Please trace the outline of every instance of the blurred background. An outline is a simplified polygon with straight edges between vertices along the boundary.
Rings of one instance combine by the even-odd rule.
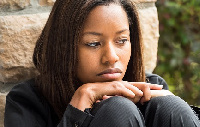
[[[157,66],[153,73],[157,73],[165,79],[169,86],[169,88],[174,94],[179,96],[192,105],[200,106],[200,0],[157,0],[156,5],[158,10],[159,22],[160,23],[159,28],[160,35],[158,53],[158,61]]]

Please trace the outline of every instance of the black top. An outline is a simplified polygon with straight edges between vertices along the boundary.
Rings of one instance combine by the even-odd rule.
[[[39,94],[38,93],[37,89],[35,86],[35,81],[36,80],[32,79],[17,85],[10,91],[6,98],[5,116],[4,123],[5,127],[57,127],[75,127],[89,124],[93,117],[86,109],[85,112],[84,112],[76,108],[75,108],[69,104],[68,105],[64,113],[62,120],[60,122],[56,114],[50,104]],[[146,76],[147,82],[151,82],[150,83],[163,85],[163,89],[168,89],[168,87],[164,79],[157,75],[153,74],[146,74]]]

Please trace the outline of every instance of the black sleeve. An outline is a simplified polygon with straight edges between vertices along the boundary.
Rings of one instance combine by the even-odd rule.
[[[168,84],[166,82],[163,78],[156,74],[146,73],[146,81],[153,84],[163,85],[163,89],[168,90],[169,88],[168,89]]]
[[[5,115],[4,124],[5,127],[46,127],[46,122],[48,117],[47,110],[49,109],[45,109],[41,101],[40,100],[33,91],[28,83],[24,83],[22,84],[16,85],[9,93],[6,97]]]
[[[60,122],[56,120],[56,123],[55,120],[55,113],[52,113],[52,111],[50,107],[47,103],[43,102],[41,98],[35,93],[34,89],[31,88],[29,84],[33,82],[25,82],[27,83],[20,84],[15,86],[9,93],[6,98],[5,114],[4,121],[4,126],[7,127],[59,127],[73,127],[76,125],[86,125],[91,121],[92,117],[89,113],[83,112],[77,109],[70,105],[68,105],[61,121]]]
[[[86,111],[87,109],[84,111],[86,112],[82,112],[82,111],[78,109],[73,107],[72,105],[68,104],[68,106],[61,121],[57,127],[87,127],[91,121],[93,117],[90,113]]]

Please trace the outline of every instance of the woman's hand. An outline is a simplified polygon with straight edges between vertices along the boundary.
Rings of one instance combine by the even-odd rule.
[[[146,85],[142,86],[140,84],[140,86],[137,85],[141,83],[131,83],[133,84],[139,88],[143,87],[141,88],[143,88],[143,96],[140,100],[140,103],[143,104],[145,102],[149,101],[151,98],[161,96],[174,95],[173,93],[168,90],[162,90],[163,85],[162,87],[162,85],[152,84],[145,84],[150,86],[149,87],[145,86]],[[102,99],[103,100],[107,99],[111,97],[112,97],[114,96],[110,96],[104,95]],[[100,102],[100,100],[96,101],[99,102]],[[150,87],[150,91],[148,90]]]
[[[139,100],[142,105],[143,103],[149,101],[152,97],[151,91],[154,90],[162,90],[163,86],[164,85],[153,84],[142,82],[130,82],[131,84],[135,86],[143,92],[143,97]]]
[[[163,90],[162,87],[163,89],[163,85],[151,84],[145,84],[149,86],[142,85],[144,86],[136,84],[135,86],[139,88],[139,89],[143,91],[143,96],[140,101],[141,105],[142,104],[145,102],[149,101],[151,98],[161,96],[174,95],[173,93],[168,90]]]
[[[151,96],[152,98],[155,97],[161,96],[174,95],[173,93],[168,90],[151,90]]]
[[[161,85],[153,84],[142,82],[136,82],[118,81],[115,81],[111,82],[107,82],[91,83],[85,84],[79,87],[76,91],[70,103],[73,106],[83,111],[86,109],[84,108],[92,108],[93,103],[99,102],[100,100],[110,98],[108,97],[115,96],[123,96],[130,99],[131,100],[135,103],[139,102],[143,104],[143,103],[148,101],[153,97],[160,96],[164,95],[161,90],[163,86]],[[165,94],[170,94],[166,92],[165,92]]]
[[[143,82],[132,82],[132,83],[124,81],[112,81],[114,82],[109,82],[91,83],[85,84],[79,87],[74,94],[70,103],[73,106],[83,111],[86,109],[84,108],[92,108],[93,103],[104,98],[102,97],[106,95],[109,96],[117,96],[115,95],[127,97],[135,103],[138,103],[136,102],[140,101],[141,97],[145,96],[145,101],[146,100],[150,99],[150,97],[146,97],[146,96],[150,96],[150,88],[147,86],[152,86],[147,83]],[[147,90],[149,92],[146,92]],[[160,88],[162,89],[161,86]],[[146,93],[144,94],[145,91]]]

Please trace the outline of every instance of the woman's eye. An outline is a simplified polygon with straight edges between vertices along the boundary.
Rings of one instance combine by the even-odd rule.
[[[101,45],[100,42],[93,42],[85,44],[90,47],[97,47]]]
[[[122,44],[126,43],[128,40],[129,39],[120,39],[122,40],[118,40],[117,43]]]

